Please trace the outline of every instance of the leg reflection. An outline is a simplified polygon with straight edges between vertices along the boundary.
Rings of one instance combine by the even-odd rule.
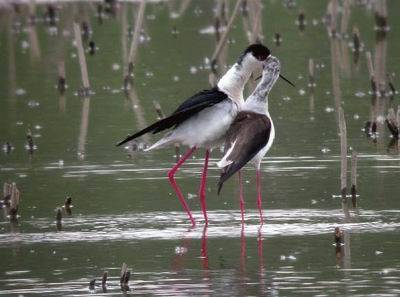
[[[203,229],[203,231],[201,241],[201,252],[202,266],[204,270],[208,270],[209,268],[208,250],[207,245],[208,238],[207,235],[207,231],[208,227],[206,224]]]
[[[193,229],[194,228],[189,228],[185,233],[183,237],[182,238],[180,246],[176,246],[174,252],[174,256],[172,262],[172,271],[176,272],[183,271],[184,269],[184,263],[187,253],[189,249],[192,238],[189,237],[190,233]]]

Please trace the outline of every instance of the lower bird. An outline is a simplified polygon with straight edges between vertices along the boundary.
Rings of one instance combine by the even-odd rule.
[[[270,91],[280,75],[280,62],[275,56],[269,56],[264,63],[263,68],[262,78],[253,92],[245,102],[242,109],[237,115],[226,134],[225,150],[226,152],[222,159],[217,163],[218,167],[223,168],[218,184],[218,195],[220,192],[224,182],[234,174],[239,171],[239,182],[240,204],[242,219],[242,223],[244,220],[244,203],[240,171],[243,166],[250,162],[254,164],[256,169],[257,197],[257,204],[259,212],[261,224],[263,224],[260,165],[263,158],[271,147],[275,137],[275,130],[273,122],[268,110],[268,95]]]
[[[175,182],[174,175],[179,168],[193,153],[199,147],[205,147],[206,151],[205,160],[200,189],[200,201],[206,225],[208,221],[205,196],[207,169],[210,149],[224,141],[225,134],[244,102],[243,97],[243,90],[245,85],[253,72],[257,70],[261,70],[263,62],[270,56],[270,52],[268,48],[260,44],[252,44],[244,51],[237,61],[218,82],[217,86],[209,90],[202,91],[185,100],[171,115],[128,137],[117,145],[121,145],[140,136],[150,132],[157,133],[172,128],[165,136],[147,149],[147,151],[157,148],[163,147],[169,144],[179,143],[191,147],[168,173],[168,178],[180,201],[187,213],[192,224],[195,225],[195,221],[179,187]]]

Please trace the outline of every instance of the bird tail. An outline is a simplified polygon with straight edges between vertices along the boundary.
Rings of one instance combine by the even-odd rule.
[[[155,143],[153,144],[149,147],[143,150],[146,152],[155,149],[160,148],[172,142],[172,139],[169,137],[167,136],[159,140]]]

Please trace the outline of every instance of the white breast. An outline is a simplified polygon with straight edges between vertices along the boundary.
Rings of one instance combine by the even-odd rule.
[[[275,136],[275,130],[273,122],[271,118],[269,116],[271,123],[271,129],[269,138],[267,143],[257,154],[252,160],[252,161],[258,170],[260,167],[260,165],[263,158],[272,146]]]
[[[174,129],[169,137],[175,139],[176,141],[188,146],[205,147],[209,148],[221,144],[226,133],[232,123],[238,112],[237,106],[230,100],[226,100],[213,106],[205,109],[200,112]]]

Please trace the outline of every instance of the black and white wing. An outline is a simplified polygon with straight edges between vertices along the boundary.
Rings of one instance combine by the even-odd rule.
[[[257,153],[267,145],[271,131],[271,121],[267,116],[249,111],[240,111],[228,131],[225,144],[225,149],[226,153],[218,164],[218,166],[223,168],[218,184],[218,195],[220,192],[224,182],[251,160],[255,157]]]
[[[150,132],[154,134],[170,128],[179,126],[183,122],[195,115],[204,109],[212,106],[219,103],[228,98],[228,97],[224,92],[219,91],[217,87],[209,90],[205,90],[198,93],[194,95],[186,100],[169,116],[156,122],[140,131],[134,134],[127,137],[116,145],[119,146],[127,142],[143,135]]]

